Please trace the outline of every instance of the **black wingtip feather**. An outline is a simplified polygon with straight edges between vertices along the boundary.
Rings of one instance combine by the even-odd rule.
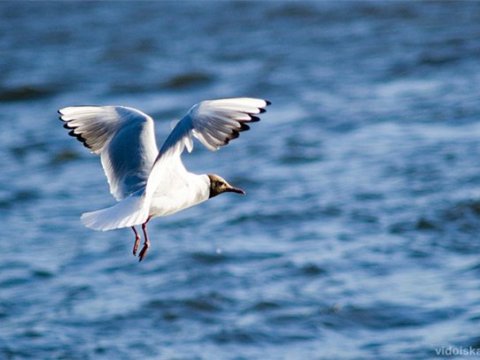
[[[271,105],[271,101],[267,100],[265,100],[267,106]]]
[[[71,135],[77,138],[77,140],[81,142],[86,148],[91,149],[91,148],[86,141],[87,140],[80,135],[76,134],[73,134],[75,135]]]
[[[233,130],[231,135],[229,139],[231,140],[239,137],[239,131],[235,130]]]
[[[260,108],[259,111],[260,115],[261,113],[265,113],[266,111],[266,109],[262,108]]]
[[[83,135],[75,133],[75,127],[70,127],[67,121],[63,126],[66,129],[70,130],[67,134],[73,137],[74,137],[83,144],[86,148],[91,149],[91,148],[86,141],[86,139],[81,136]]]
[[[242,123],[241,124],[240,131],[246,131],[250,129],[250,126],[246,125],[248,124]]]
[[[256,122],[260,121],[260,118],[256,116],[250,115],[250,122]]]

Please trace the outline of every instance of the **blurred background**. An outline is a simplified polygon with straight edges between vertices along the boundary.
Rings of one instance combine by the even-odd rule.
[[[480,348],[480,2],[81,2],[0,2],[0,359],[407,359],[434,358],[440,349]],[[225,195],[174,216],[157,219],[150,224],[152,248],[142,264],[131,255],[134,234],[128,229],[99,233],[82,227],[79,214],[113,204],[99,160],[63,129],[55,111],[63,106],[87,104],[112,104],[136,107],[154,116],[159,145],[179,118],[200,100],[247,95],[269,99],[273,103],[261,122],[216,154],[197,144],[194,152],[183,157],[189,168],[198,173],[215,172],[247,191],[248,197]]]

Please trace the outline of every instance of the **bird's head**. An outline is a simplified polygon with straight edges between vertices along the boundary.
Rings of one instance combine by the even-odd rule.
[[[211,198],[225,192],[231,192],[238,193],[244,195],[245,195],[245,191],[239,188],[234,187],[229,184],[226,180],[219,176],[214,174],[208,174],[208,176],[210,180],[210,193],[209,198]]]

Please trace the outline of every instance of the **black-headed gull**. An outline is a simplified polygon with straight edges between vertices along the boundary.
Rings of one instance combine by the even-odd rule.
[[[75,137],[94,153],[99,155],[109,184],[111,193],[118,203],[112,207],[92,212],[84,213],[81,217],[83,224],[91,229],[104,231],[127,227],[131,227],[136,235],[132,253],[136,255],[141,239],[135,227],[141,224],[144,236],[144,243],[139,255],[140,261],[144,258],[150,245],[146,225],[153,217],[169,215],[198,204],[224,192],[232,192],[245,194],[243,190],[232,186],[220,176],[209,174],[195,175],[186,169],[181,159],[181,154],[186,147],[189,152],[193,149],[192,135],[210,150],[214,151],[238,137],[240,132],[250,129],[247,123],[259,121],[258,114],[263,113],[270,103],[266,100],[251,98],[232,98],[204,101],[194,105],[174,128],[159,151],[156,144],[153,118],[134,108],[119,106],[82,106],[66,107],[59,110],[60,119],[65,122],[64,127],[71,130],[69,134]]]

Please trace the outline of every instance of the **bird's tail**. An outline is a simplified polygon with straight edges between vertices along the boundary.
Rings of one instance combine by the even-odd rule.
[[[133,195],[128,197],[111,207],[95,211],[82,214],[81,219],[82,222],[85,226],[94,230],[104,231],[133,226],[145,223],[147,221],[149,214],[149,206],[145,200],[145,196],[142,194],[141,196]]]

